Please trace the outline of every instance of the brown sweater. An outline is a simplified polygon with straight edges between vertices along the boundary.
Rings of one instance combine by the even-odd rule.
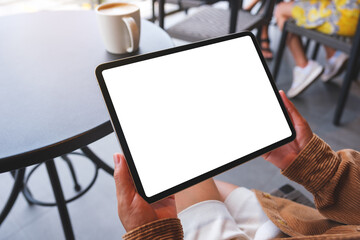
[[[314,135],[312,139],[292,163],[289,167],[282,171],[282,174],[292,180],[302,185],[314,195],[315,203],[317,210],[291,201],[286,199],[275,197],[263,192],[254,189],[254,191],[264,211],[271,221],[283,232],[295,239],[360,239],[360,153],[353,150],[343,150],[335,152],[322,140],[318,136]],[[172,219],[165,219],[153,222],[139,227],[124,235],[123,238],[127,240],[138,239],[183,239],[183,234],[181,224],[179,219],[176,218]]]

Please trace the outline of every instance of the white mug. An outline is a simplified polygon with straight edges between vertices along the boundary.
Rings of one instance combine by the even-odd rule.
[[[138,6],[132,4],[126,3],[104,3],[106,4],[99,5],[96,9],[96,13],[101,35],[107,51],[114,54],[118,54],[129,53],[133,52],[137,50],[139,46],[140,34],[140,10]]]

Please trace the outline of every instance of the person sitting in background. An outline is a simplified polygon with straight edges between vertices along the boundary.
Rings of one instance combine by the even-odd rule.
[[[261,49],[263,55],[266,60],[272,60],[273,58],[273,53],[271,49],[270,48],[270,40],[268,32],[269,25],[267,24],[262,26],[261,35],[260,45]],[[245,11],[251,11],[256,5],[260,0],[253,0],[247,4],[244,8]],[[276,3],[282,2],[282,0],[276,0]]]
[[[353,36],[355,33],[360,12],[360,0],[316,0],[312,1],[300,0],[299,1],[285,2],[278,4],[275,11],[275,15],[279,28],[283,29],[284,24],[288,19],[293,18],[296,22],[296,24],[305,28],[313,29],[323,33],[331,35],[333,34],[347,36]],[[346,54],[326,46],[325,47],[327,62],[325,68],[315,61],[308,60],[303,49],[300,37],[293,34],[288,35],[287,44],[294,58],[296,66],[293,71],[293,79],[291,87],[287,93],[288,98],[294,98],[303,91],[320,76],[324,72],[321,78],[325,83],[337,75],[343,67],[348,57]]]
[[[296,139],[262,156],[280,169],[281,173],[290,179],[301,184],[314,195],[316,209],[299,204],[286,199],[275,197],[263,192],[256,190],[251,191],[245,188],[210,179],[182,191],[173,196],[166,198],[150,205],[137,193],[128,170],[124,156],[118,154],[114,154],[115,169],[114,173],[119,217],[127,233],[122,237],[126,240],[139,239],[192,239],[259,239],[263,240],[274,238],[291,237],[290,239],[360,239],[360,153],[349,149],[335,152],[323,141],[312,132],[306,121],[287,98],[284,92],[280,91],[281,97],[293,123],[296,131]]]

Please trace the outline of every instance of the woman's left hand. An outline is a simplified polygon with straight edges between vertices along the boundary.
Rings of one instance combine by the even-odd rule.
[[[169,218],[176,218],[177,216],[174,195],[152,204],[147,203],[137,192],[129,172],[124,156],[118,153],[114,155],[114,161],[115,165],[114,174],[118,206],[118,215],[126,231],[130,231],[140,226],[160,219]]]

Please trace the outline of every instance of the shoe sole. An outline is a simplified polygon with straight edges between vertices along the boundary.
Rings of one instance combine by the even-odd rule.
[[[326,83],[327,82],[340,75],[345,69],[345,67],[348,61],[348,59],[346,59],[340,66],[338,70],[336,71],[334,75],[329,77],[329,78],[324,80],[324,79],[321,78],[322,82]]]
[[[317,78],[323,73],[324,69],[322,66],[320,69],[319,67],[319,71],[313,73],[309,76],[309,80],[302,84],[298,89],[293,95],[289,95],[287,94],[289,98],[293,98],[300,94],[301,92],[305,91],[308,87],[314,83]]]

